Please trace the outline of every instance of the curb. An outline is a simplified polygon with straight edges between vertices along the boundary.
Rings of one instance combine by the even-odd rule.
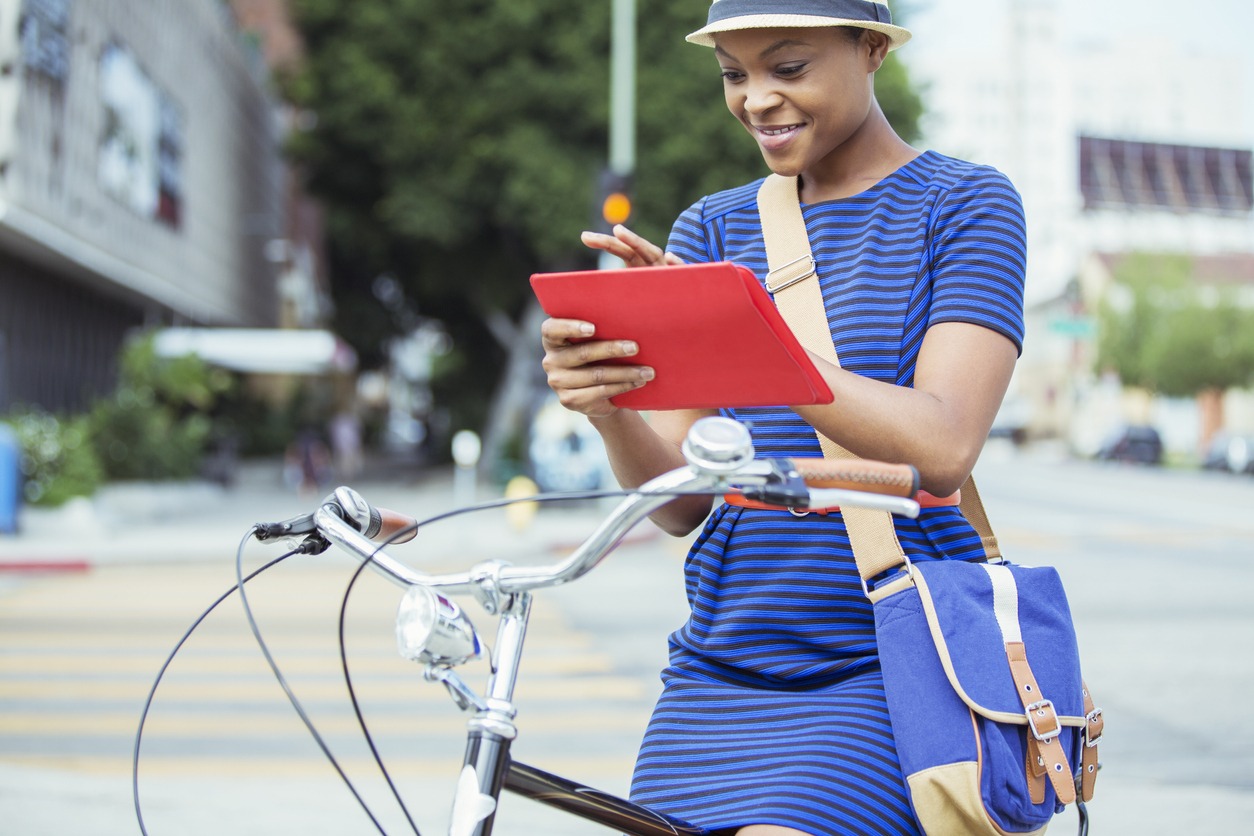
[[[47,560],[24,559],[0,559],[0,573],[31,574],[81,572],[89,571],[92,567],[92,562],[86,559],[70,558],[52,558]]]

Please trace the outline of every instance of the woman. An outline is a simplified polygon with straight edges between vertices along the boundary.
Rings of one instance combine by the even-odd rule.
[[[873,76],[891,50],[909,39],[881,3],[851,0],[714,0],[707,25],[687,40],[715,48],[728,108],[756,140],[771,171],[799,178],[800,196],[840,368],[813,357],[836,397],[830,405],[725,410],[751,425],[756,449],[765,456],[820,456],[817,430],[860,457],[915,464],[924,490],[941,497],[954,493],[973,469],[1021,349],[1025,243],[1021,203],[1009,181],[992,169],[913,149],[893,132],[874,97]],[[633,783],[632,798],[705,827],[740,836],[818,836],[917,833],[892,740],[877,660],[871,607],[864,596],[840,515],[796,517],[785,511],[720,506],[696,498],[673,502],[653,515],[660,527],[679,536],[707,521],[684,566],[691,618],[672,636],[664,689],[643,742]],[[595,323],[550,319],[541,328],[549,384],[566,407],[585,414],[603,437],[616,477],[629,487],[683,464],[679,443],[702,411],[687,410],[643,415],[616,407],[609,398],[653,380],[651,368],[602,362],[636,353],[631,340],[596,341]],[[727,260],[768,273],[754,183],[701,199],[677,219],[666,252],[622,227],[607,235],[584,233],[583,242],[636,266]],[[983,556],[978,538],[955,506],[925,509],[918,520],[896,519],[897,536],[912,559],[969,559]]]

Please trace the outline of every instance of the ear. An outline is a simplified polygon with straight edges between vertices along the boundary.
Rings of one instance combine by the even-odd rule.
[[[867,70],[869,74],[878,71],[885,61],[889,51],[890,39],[886,34],[872,30],[865,30],[861,43],[868,62]]]

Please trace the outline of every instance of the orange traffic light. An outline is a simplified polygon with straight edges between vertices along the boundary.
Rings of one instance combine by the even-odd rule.
[[[601,230],[608,232],[614,225],[627,223],[633,213],[633,202],[631,186],[631,175],[619,174],[610,169],[606,169],[601,172],[598,183],[597,198],[593,208],[595,215],[595,222]]]
[[[630,217],[632,209],[631,199],[625,192],[612,192],[605,197],[602,203],[602,216],[606,223],[612,226],[625,223]]]

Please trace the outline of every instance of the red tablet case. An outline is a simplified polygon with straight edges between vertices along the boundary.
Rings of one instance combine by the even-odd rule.
[[[530,283],[545,312],[552,317],[584,320],[596,325],[596,339],[632,339],[640,345],[637,356],[608,362],[653,366],[657,377],[644,386],[613,398],[617,406],[646,410],[818,404],[832,402],[832,393],[756,277],[746,268],[727,262],[675,266],[534,274]]]

